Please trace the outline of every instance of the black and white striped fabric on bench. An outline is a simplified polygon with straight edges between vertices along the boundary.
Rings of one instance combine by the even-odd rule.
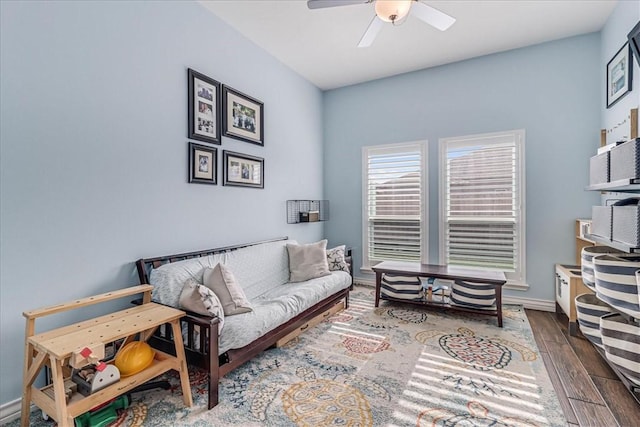
[[[496,300],[495,287],[494,285],[463,281],[458,279],[453,282],[450,296],[451,302],[457,305],[483,309],[494,309]]]
[[[382,276],[380,291],[382,297],[388,297],[396,299],[411,300],[423,300],[424,292],[420,281],[417,276],[409,276],[386,273]]]

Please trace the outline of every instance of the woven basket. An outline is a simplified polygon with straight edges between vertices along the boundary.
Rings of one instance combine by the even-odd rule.
[[[625,319],[621,314],[615,313],[602,316],[600,320],[600,329],[606,357],[610,363],[616,366],[621,373],[632,382],[640,387],[640,326],[632,322]]]
[[[583,283],[590,289],[595,292],[595,280],[592,260],[594,256],[605,254],[622,253],[607,246],[590,246],[582,249],[581,254],[581,268]]]
[[[611,307],[597,298],[594,294],[583,294],[576,297],[575,300],[578,324],[583,335],[593,344],[603,348],[600,330],[600,318],[612,312]]]
[[[607,303],[619,311],[627,314],[635,318],[640,319],[640,300],[638,296],[638,287],[636,281],[636,271],[640,270],[640,256],[631,254],[619,254],[615,255],[598,255],[593,258],[596,294],[599,299]]]

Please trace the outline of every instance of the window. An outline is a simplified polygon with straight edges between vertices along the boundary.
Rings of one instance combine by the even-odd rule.
[[[440,261],[447,264],[504,271],[509,284],[525,285],[524,165],[524,130],[442,139],[440,143],[440,205],[441,209],[440,234]]]
[[[425,142],[363,147],[363,268],[368,268],[383,260],[396,260],[420,262],[427,259],[425,239],[427,235],[426,202],[424,194],[426,187],[426,155]]]

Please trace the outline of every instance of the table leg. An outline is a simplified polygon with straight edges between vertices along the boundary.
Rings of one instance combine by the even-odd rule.
[[[192,406],[192,398],[188,372],[180,324],[180,319],[177,319],[171,322],[173,335],[173,340],[175,345],[176,355],[180,363],[180,368],[179,373],[181,382],[181,386],[183,395],[183,399],[185,406],[190,407]]]
[[[375,307],[379,306],[381,284],[382,272],[376,272],[376,284],[375,303]]]
[[[496,304],[498,321],[498,326],[503,328],[502,300],[502,286],[500,285],[495,285]]]

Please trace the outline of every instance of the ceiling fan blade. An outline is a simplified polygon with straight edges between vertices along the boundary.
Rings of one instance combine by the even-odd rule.
[[[349,5],[356,4],[363,4],[371,2],[370,0],[308,0],[307,3],[308,8],[311,9],[327,8],[332,7]]]
[[[383,21],[376,15],[371,22],[368,27],[361,39],[357,47],[369,47],[373,42],[379,32],[384,25],[384,21]]]
[[[447,30],[456,20],[456,19],[434,8],[419,1],[416,1],[412,8],[411,13],[419,19],[441,31]]]

